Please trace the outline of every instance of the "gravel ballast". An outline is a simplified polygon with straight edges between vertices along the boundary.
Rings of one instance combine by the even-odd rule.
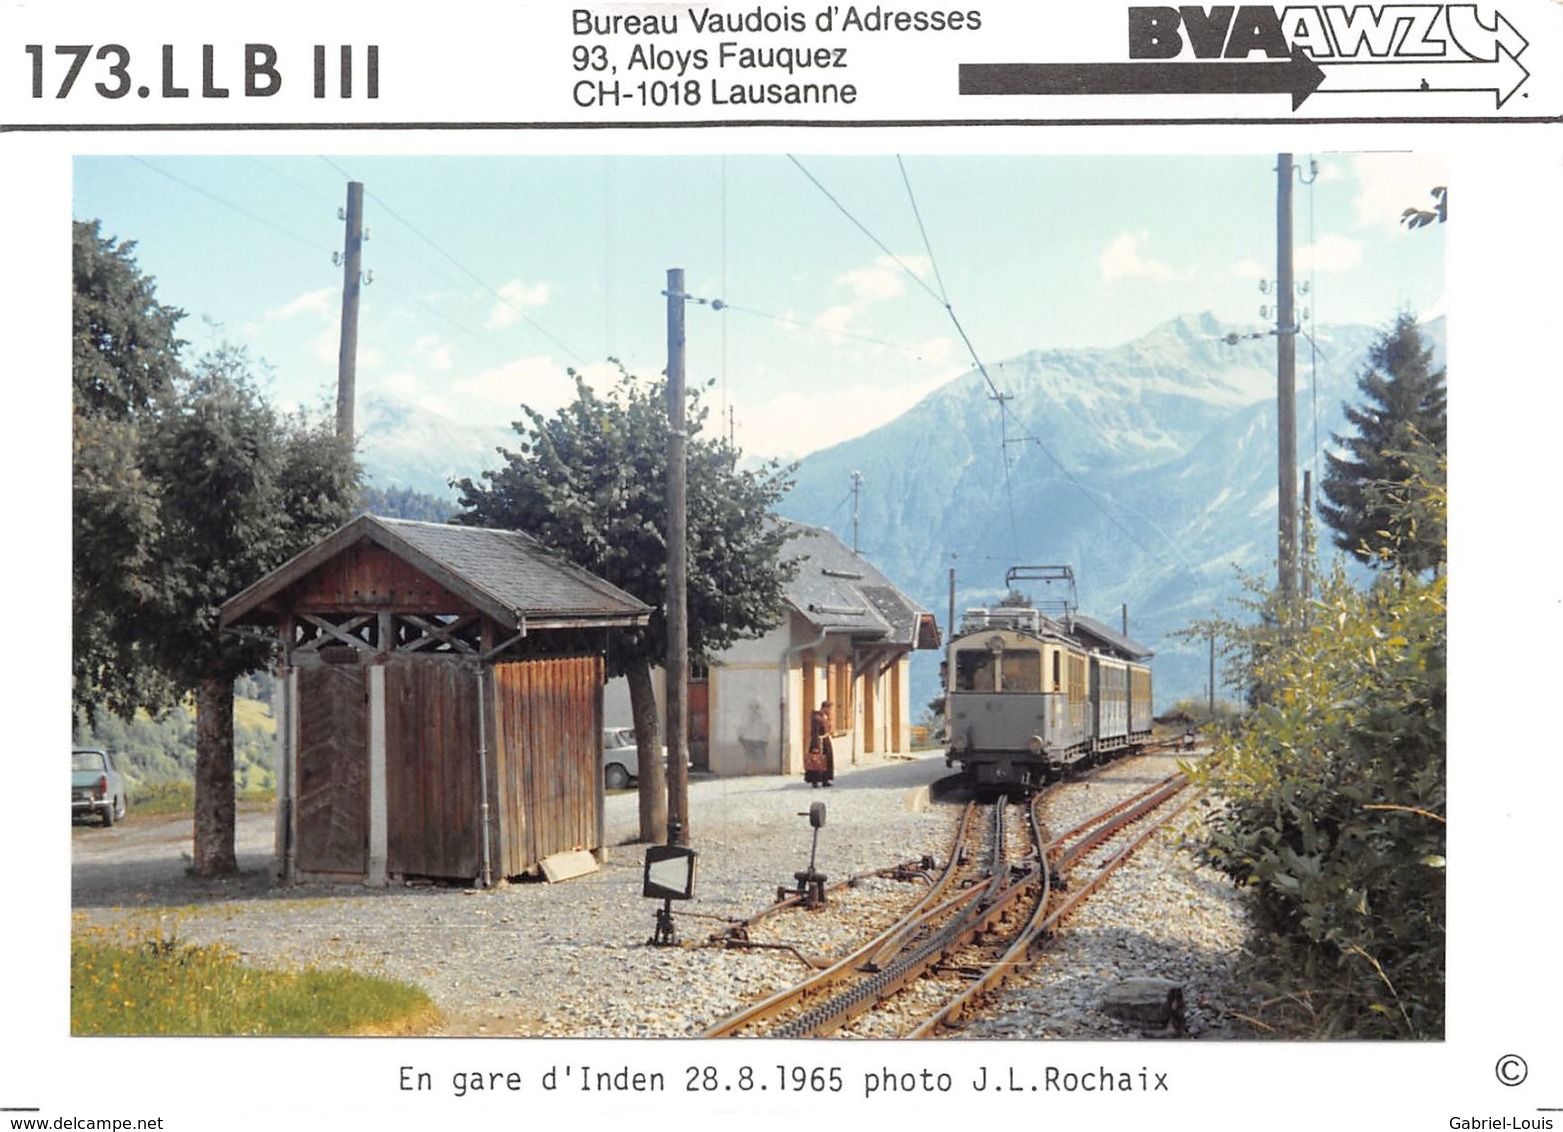
[[[834,787],[815,790],[797,778],[707,779],[690,784],[691,842],[699,853],[695,900],[674,906],[681,947],[648,947],[659,903],[640,896],[644,845],[635,844],[639,803],[633,791],[606,799],[606,850],[599,870],[556,884],[518,881],[485,889],[395,885],[383,889],[317,884],[278,889],[270,880],[271,819],[267,813],[243,816],[239,849],[244,876],[224,883],[186,879],[189,828],[158,838],[147,825],[74,831],[73,901],[78,919],[93,923],[148,919],[189,944],[223,942],[257,965],[344,967],[414,982],[427,990],[444,1017],[439,1032],[455,1035],[643,1038],[694,1035],[746,1003],[807,973],[804,962],[843,954],[917,896],[910,882],[871,878],[833,896],[823,911],[795,910],[762,922],[751,939],[777,947],[734,949],[703,945],[727,925],[767,906],[811,861],[810,803],[827,804],[814,864],[833,883],[927,855],[943,863],[958,807],[931,800],[930,787],[949,772],[937,753],[840,768]],[[951,1034],[966,1038],[1136,1038],[1142,1032],[1101,1011],[1104,990],[1124,978],[1154,976],[1183,985],[1190,1037],[1232,1034],[1234,1019],[1252,1009],[1232,967],[1244,930],[1236,892],[1216,874],[1195,867],[1171,831],[1152,840],[1073,916],[1029,979],[1007,990],[998,1009]],[[1091,785],[1068,784],[1051,798],[1046,820],[1057,830],[1168,773],[1175,759],[1157,755],[1106,768]]]

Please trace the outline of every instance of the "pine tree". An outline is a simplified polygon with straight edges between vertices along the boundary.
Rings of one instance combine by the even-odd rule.
[[[1398,505],[1410,484],[1433,475],[1441,486],[1447,445],[1447,398],[1444,369],[1433,370],[1431,349],[1425,343],[1414,315],[1403,312],[1370,348],[1368,363],[1357,379],[1364,400],[1360,406],[1345,405],[1346,420],[1357,430],[1353,436],[1335,435],[1343,454],[1327,453],[1319,513],[1334,533],[1334,544],[1366,563],[1418,574],[1440,567],[1445,560],[1446,540],[1443,520],[1408,526],[1403,520],[1405,509]]]

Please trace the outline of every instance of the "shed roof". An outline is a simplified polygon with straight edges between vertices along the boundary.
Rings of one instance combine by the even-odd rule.
[[[931,615],[921,609],[877,569],[828,530],[779,519],[789,537],[782,553],[799,556],[799,572],[786,586],[786,596],[795,609],[817,629],[829,632],[850,632],[854,637],[914,648],[938,648],[938,634]]]
[[[1077,636],[1084,635],[1091,637],[1118,655],[1130,660],[1139,661],[1152,657],[1155,652],[1142,644],[1108,627],[1105,623],[1084,615],[1076,613],[1072,616],[1072,625]]]
[[[279,612],[287,589],[353,545],[366,540],[399,557],[506,628],[517,630],[577,625],[622,626],[645,624],[652,607],[595,575],[547,550],[538,540],[522,532],[393,519],[363,513],[224,603],[221,613],[221,625],[268,620]]]

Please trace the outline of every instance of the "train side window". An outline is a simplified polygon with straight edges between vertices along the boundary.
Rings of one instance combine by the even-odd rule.
[[[980,650],[964,650],[956,653],[956,677],[955,690],[959,692],[991,692],[993,688],[993,654],[985,649]]]
[[[1002,691],[1014,693],[1037,693],[1041,691],[1041,654],[1032,650],[1007,650],[1002,655]]]
[[[1056,649],[1052,651],[1052,688],[1055,693],[1061,691],[1062,686],[1061,673],[1061,652]]]

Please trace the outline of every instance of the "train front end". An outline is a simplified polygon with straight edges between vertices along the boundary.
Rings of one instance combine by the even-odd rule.
[[[969,610],[950,645],[946,663],[946,708],[947,764],[961,766],[969,783],[983,790],[1032,789],[1057,776],[1089,743],[1084,653],[1048,630],[1049,622],[1034,609],[1009,607],[990,610]]]

